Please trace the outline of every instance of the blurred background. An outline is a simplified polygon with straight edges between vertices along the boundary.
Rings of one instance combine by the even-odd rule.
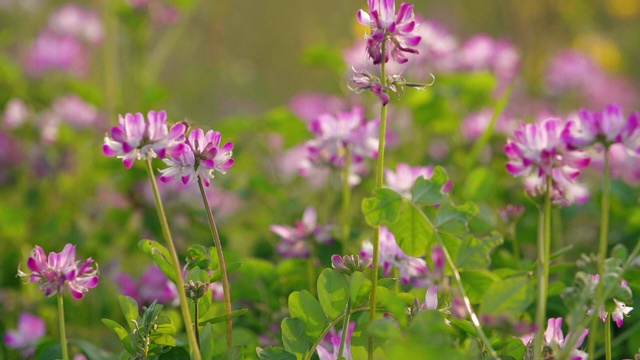
[[[340,201],[337,178],[331,177],[322,184],[299,176],[290,150],[312,137],[306,123],[321,110],[362,104],[372,119],[378,108],[371,96],[355,96],[348,86],[353,67],[360,69],[366,56],[361,42],[367,29],[357,23],[356,10],[367,8],[366,1],[144,0],[65,1],[0,0],[0,301],[0,332],[16,327],[19,312],[31,312],[45,318],[55,340],[55,299],[44,299],[35,284],[25,284],[14,275],[36,244],[48,251],[60,251],[66,242],[78,245],[79,258],[93,257],[100,265],[101,285],[80,302],[68,301],[69,333],[78,337],[90,328],[89,340],[102,347],[120,346],[115,336],[98,323],[101,317],[119,318],[114,293],[123,292],[123,274],[138,279],[152,263],[136,246],[141,238],[159,239],[160,233],[143,165],[127,171],[117,159],[103,157],[101,149],[105,132],[117,123],[118,114],[167,109],[170,123],[186,119],[193,125],[222,131],[223,141],[234,141],[236,165],[227,175],[217,177],[209,193],[231,261],[243,258],[243,269],[236,279],[234,301],[265,304],[268,316],[246,319],[246,344],[264,344],[257,335],[270,334],[270,323],[277,320],[288,292],[305,286],[305,276],[295,275],[296,263],[281,262],[274,248],[278,240],[269,230],[269,224],[293,224],[309,204],[318,206],[319,222],[332,222]],[[552,114],[563,117],[585,106],[597,112],[612,101],[622,104],[627,112],[638,111],[640,75],[640,0],[416,1],[414,10],[423,22],[423,49],[416,67],[396,67],[397,72],[417,82],[436,82],[429,90],[401,98],[393,117],[390,166],[403,162],[444,165],[454,181],[457,198],[476,201],[486,214],[476,226],[482,231],[501,227],[497,209],[512,203],[527,203],[526,215],[518,226],[524,256],[534,261],[535,207],[526,200],[519,181],[506,177],[502,147],[515,122]],[[640,231],[637,184],[640,180],[640,165],[619,160],[612,218],[612,244],[634,245]],[[165,184],[163,193],[181,252],[190,244],[209,241],[207,225],[196,190]],[[576,249],[588,251],[596,244],[598,203],[592,201],[557,212],[564,225],[557,229],[558,248],[579,238]],[[491,109],[503,99],[508,102],[504,121],[485,148],[474,154],[473,145],[490,121]],[[372,182],[366,178],[354,191],[354,239],[365,239],[369,232],[359,215],[360,199],[371,191]],[[470,161],[486,169],[484,181],[469,183],[468,153],[478,156]],[[620,351],[632,354],[640,344],[640,331],[626,337]],[[596,200],[601,178],[596,168],[586,181]],[[266,299],[253,293],[255,281],[264,281],[270,291]],[[509,242],[494,260],[497,265],[508,263]],[[2,345],[0,358],[15,358],[18,354]],[[562,305],[557,294],[550,310],[561,312]],[[574,261],[581,252],[576,250],[565,261]],[[321,250],[329,256],[335,248]]]

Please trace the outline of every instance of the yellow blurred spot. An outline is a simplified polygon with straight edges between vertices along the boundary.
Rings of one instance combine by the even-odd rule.
[[[613,16],[619,18],[629,18],[637,16],[640,12],[640,0],[607,0],[606,5],[608,12]]]
[[[599,64],[604,68],[612,72],[615,72],[620,69],[622,59],[621,54],[616,44],[608,38],[598,34],[586,34],[588,35],[583,35],[577,38],[574,43],[575,48],[583,51],[588,54]]]

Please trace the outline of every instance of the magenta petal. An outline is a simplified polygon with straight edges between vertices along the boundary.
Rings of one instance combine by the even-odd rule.
[[[129,169],[131,168],[133,164],[135,159],[130,157],[126,157],[124,158],[123,159],[123,163],[127,169]]]
[[[113,140],[118,142],[122,142],[126,141],[126,139],[124,131],[119,127],[112,127],[110,131],[110,136]]]
[[[102,148],[103,148],[103,154],[107,156],[114,156],[118,154],[118,151],[111,148],[109,145],[105,144],[104,144]]]

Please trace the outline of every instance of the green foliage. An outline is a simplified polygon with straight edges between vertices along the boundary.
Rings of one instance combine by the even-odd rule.
[[[349,300],[350,292],[350,288],[348,282],[343,274],[333,269],[324,269],[319,276],[317,284],[318,299],[323,310],[329,320],[334,320],[343,313]]]
[[[305,332],[304,324],[302,320],[287,317],[281,322],[282,338],[285,350],[295,355],[298,360],[303,359],[304,356],[311,347],[311,343]]]
[[[296,360],[296,356],[292,354],[281,348],[273,347],[267,347],[263,349],[257,347],[257,353],[260,360]]]
[[[374,197],[366,198],[362,201],[362,210],[369,225],[374,226],[388,225],[392,223],[398,215],[402,201],[401,196],[392,190],[388,189],[376,189]]]
[[[328,324],[328,321],[322,307],[316,298],[306,290],[302,290],[301,292],[294,292],[289,295],[288,302],[289,312],[292,318],[300,319],[303,322],[306,334],[312,338],[317,338],[324,331]]]
[[[175,272],[173,265],[173,261],[169,252],[164,246],[155,241],[151,240],[140,240],[138,243],[139,248],[146,254],[152,257],[154,261],[162,271],[174,284],[178,282],[177,275]]]
[[[535,295],[533,284],[528,276],[518,276],[505,279],[493,283],[485,292],[480,307],[480,313],[494,314],[501,312],[508,312],[514,314],[518,314],[525,310],[533,301]]]
[[[412,189],[412,199],[415,204],[432,206],[440,203],[448,198],[448,194],[442,190],[445,184],[449,181],[449,177],[442,167],[436,165],[432,177],[428,180],[423,177],[419,177],[415,182]]]
[[[404,200],[400,212],[395,222],[389,225],[389,230],[394,234],[396,241],[402,250],[408,255],[417,257],[425,255],[426,251],[435,242],[434,231],[431,225],[421,211],[411,204]]]

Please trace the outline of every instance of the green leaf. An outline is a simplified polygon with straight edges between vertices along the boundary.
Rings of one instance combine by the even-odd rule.
[[[480,239],[470,236],[464,239],[458,251],[455,261],[456,265],[461,268],[485,268],[489,266],[491,260],[490,255],[495,248],[503,243],[502,238],[496,231],[489,236]]]
[[[222,278],[222,271],[220,269],[213,271],[213,272],[208,281],[212,283],[221,280]],[[227,265],[227,272],[228,276],[230,274],[234,271],[242,267],[242,263],[236,262]]]
[[[530,279],[526,276],[519,276],[506,279],[495,283],[487,289],[483,297],[480,307],[480,313],[487,314],[494,314],[500,312],[509,312],[518,314],[525,310],[530,305],[533,300],[534,294],[533,287]]]
[[[486,269],[477,269],[475,270],[466,270],[461,272],[460,275],[465,289],[469,298],[472,303],[479,303],[488,288],[495,283],[501,281],[500,277]]]
[[[448,175],[442,167],[436,166],[432,177],[428,180],[424,177],[419,177],[415,182],[412,189],[412,199],[415,204],[427,205],[431,206],[440,203],[448,198],[448,194],[443,192],[442,189],[449,179]]]
[[[329,320],[333,320],[342,314],[346,307],[350,296],[349,285],[344,275],[341,273],[333,269],[324,269],[320,275],[317,282],[317,288],[318,298],[321,306]]]
[[[119,295],[118,298],[120,306],[122,310],[124,316],[132,332],[136,329],[134,322],[138,320],[138,305],[135,299],[129,296]]]
[[[389,290],[394,289],[398,281],[398,279],[394,278],[383,278],[378,280],[377,285],[388,289]]]
[[[188,254],[186,259],[187,265],[187,269],[191,270],[195,268],[205,269],[209,267],[210,261],[210,251],[201,245],[197,244],[189,247],[188,250]]]
[[[403,202],[403,205],[396,221],[389,226],[389,230],[394,234],[397,243],[406,254],[411,256],[418,257],[425,255],[426,251],[434,241],[434,232],[431,225],[419,209],[407,202]]]
[[[157,325],[155,332],[163,334],[175,334],[176,332],[176,328],[171,317],[165,314],[161,314],[156,318],[155,323],[156,327]]]
[[[296,318],[302,320],[307,335],[312,338],[317,338],[321,334],[328,324],[328,322],[322,307],[316,298],[311,293],[306,290],[302,290],[301,292],[296,291],[290,294],[288,301],[289,312],[292,318]]]
[[[228,360],[242,360],[243,358],[243,347],[240,345],[236,345],[231,348],[232,349],[227,349],[226,353],[225,351],[225,356],[223,356],[223,359]]]
[[[363,272],[355,272],[349,277],[350,294],[350,298],[353,306],[357,306],[367,300],[370,294],[372,286],[372,282],[368,279],[365,278]]]
[[[104,350],[97,347],[91,343],[87,341],[79,339],[76,339],[71,342],[79,347],[82,351],[89,359],[94,360],[109,360],[113,358],[113,356]]]
[[[101,319],[101,320],[103,324],[114,331],[118,336],[120,340],[122,340],[126,338],[129,334],[125,328],[123,327],[118,323],[110,319],[105,318]]]
[[[456,206],[451,203],[444,203],[439,209],[436,216],[435,225],[438,229],[438,230],[448,232],[455,235],[461,235],[468,232],[468,221],[478,213],[478,208],[473,202],[468,202],[458,206]]]
[[[396,218],[398,214],[402,200],[402,197],[394,191],[389,189],[376,189],[374,197],[367,198],[363,199],[362,206],[362,210],[365,216],[365,220],[369,225],[374,227],[391,224]]]
[[[406,312],[406,306],[405,301],[398,297],[396,293],[389,290],[383,287],[378,286],[376,290],[376,302],[378,307],[392,314],[397,321],[403,326],[407,324],[408,320]]]
[[[369,329],[369,334],[373,336],[382,341],[393,340],[399,340],[402,336],[401,332],[397,324],[394,320],[384,318],[377,321],[373,322]]]
[[[206,324],[214,324],[218,323],[225,322],[227,317],[225,313],[222,315],[216,316],[212,318],[204,319],[200,319],[199,324],[200,326],[204,326]],[[231,312],[231,315],[232,319],[243,315],[247,313],[249,309],[239,309],[241,310],[236,310]]]
[[[263,349],[258,347],[256,350],[260,360],[296,360],[296,356],[288,352],[282,348],[268,347]]]
[[[527,348],[521,340],[517,338],[510,338],[505,346],[499,351],[503,358],[522,359],[524,358],[527,351]]]
[[[306,335],[303,322],[299,319],[295,319],[287,317],[283,319],[281,324],[282,338],[285,350],[295,355],[298,360],[302,359],[311,347],[311,343]]]
[[[199,342],[201,354],[203,359],[209,359],[213,358],[214,352],[214,340],[212,328],[212,324],[207,324],[200,332],[200,337]]]
[[[143,252],[152,257],[155,262],[165,275],[175,284],[177,283],[177,275],[174,269],[172,257],[167,249],[156,241],[148,240],[140,240],[138,244],[139,247]]]

